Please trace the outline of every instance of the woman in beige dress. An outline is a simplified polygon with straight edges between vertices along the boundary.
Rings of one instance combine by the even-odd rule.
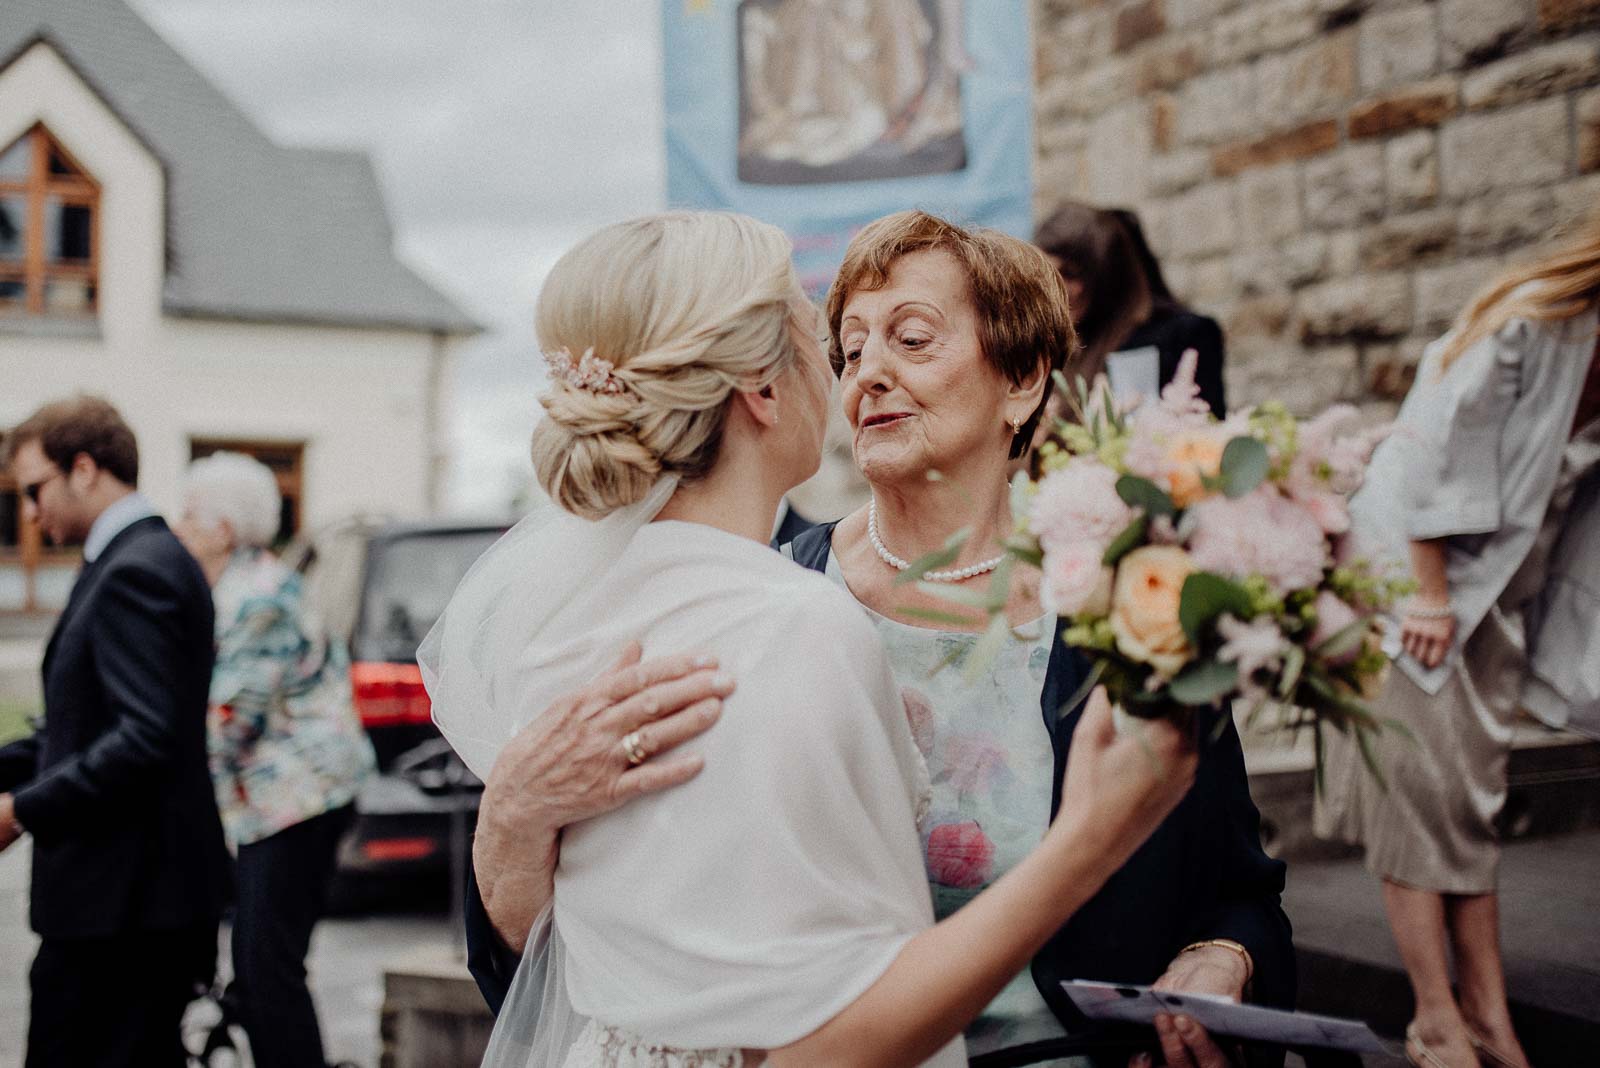
[[[1366,486],[1352,507],[1355,532],[1365,549],[1408,564],[1419,588],[1400,613],[1396,659],[1374,711],[1405,724],[1415,740],[1389,731],[1381,755],[1388,789],[1371,781],[1346,749],[1339,749],[1317,817],[1318,833],[1365,843],[1368,867],[1382,880],[1387,915],[1416,997],[1416,1015],[1407,1032],[1407,1058],[1430,1068],[1529,1064],[1511,1025],[1499,946],[1496,880],[1499,852],[1495,821],[1505,801],[1512,724],[1520,707],[1552,726],[1600,732],[1600,391],[1596,311],[1600,301],[1600,221],[1599,216],[1562,250],[1498,277],[1469,305],[1451,332],[1427,350],[1394,432],[1375,457]],[[1454,953],[1460,998],[1452,994],[1449,960]]]

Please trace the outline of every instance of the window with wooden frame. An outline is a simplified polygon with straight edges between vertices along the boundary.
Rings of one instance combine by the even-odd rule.
[[[234,439],[194,438],[190,444],[191,461],[223,451],[242,453],[260,461],[273,472],[282,499],[279,528],[273,543],[280,546],[288,542],[300,530],[303,493],[304,444],[298,443],[274,442]]]
[[[99,200],[100,185],[87,173],[41,123],[0,151],[0,317],[33,316],[82,316],[94,313],[97,297]]]

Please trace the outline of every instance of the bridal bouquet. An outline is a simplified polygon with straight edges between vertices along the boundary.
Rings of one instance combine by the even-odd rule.
[[[1080,381],[1074,391],[1058,376],[1078,419],[1060,423],[1037,457],[1034,478],[1019,474],[1012,489],[1017,529],[1006,549],[1016,563],[1040,568],[1044,606],[1069,621],[1063,640],[1085,651],[1095,666],[1087,686],[1104,684],[1112,701],[1133,717],[1181,716],[1231,700],[1247,728],[1269,708],[1282,729],[1312,728],[1320,787],[1322,724],[1354,735],[1370,771],[1379,776],[1370,741],[1380,725],[1360,698],[1385,665],[1375,616],[1407,588],[1350,555],[1348,500],[1359,487],[1379,432],[1358,432],[1356,409],[1340,405],[1305,423],[1271,403],[1218,420],[1198,397],[1191,352],[1160,397],[1120,410],[1106,388],[1096,396]],[[990,601],[991,622],[1004,624],[1003,602]]]

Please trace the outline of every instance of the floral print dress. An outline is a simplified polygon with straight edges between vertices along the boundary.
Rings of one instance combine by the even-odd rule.
[[[1055,632],[1056,616],[1048,614],[1020,628],[1027,640],[1005,642],[994,662],[979,680],[968,683],[958,663],[978,641],[979,634],[944,631],[898,622],[864,607],[884,642],[917,744],[929,766],[933,797],[926,819],[920,822],[928,878],[937,920],[947,917],[1012,868],[1038,845],[1049,823],[1054,773],[1054,753],[1041,711],[1041,698]],[[1062,1028],[1041,997],[1026,970],[1012,980],[969,1028],[966,1035],[969,1055],[1064,1035]],[[830,558],[826,574],[837,583],[845,585],[835,558]],[[1051,1064],[1080,1064],[1076,1059]]]
[[[304,617],[299,576],[263,550],[242,549],[230,561],[214,587],[217,652],[211,687],[207,743],[219,808],[229,842],[234,847],[256,843],[295,824],[352,803],[375,764],[373,751],[351,707],[347,659],[340,644],[328,640]]]

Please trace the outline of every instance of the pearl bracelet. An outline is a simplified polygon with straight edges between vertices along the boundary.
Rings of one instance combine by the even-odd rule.
[[[1454,618],[1454,608],[1448,603],[1439,607],[1424,607],[1409,603],[1405,609],[1404,614],[1409,617],[1425,620],[1440,620]]]

